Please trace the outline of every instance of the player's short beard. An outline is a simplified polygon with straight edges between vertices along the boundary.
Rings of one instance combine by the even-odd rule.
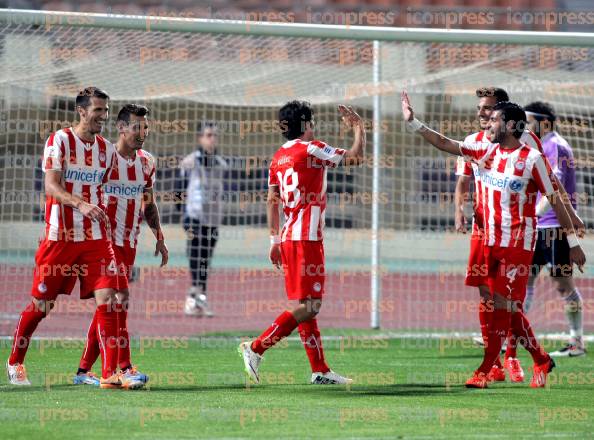
[[[140,145],[138,144],[136,138],[135,138],[130,142],[128,144],[128,149],[129,147],[132,151],[136,151],[142,149],[143,145],[144,144]]]
[[[96,135],[101,133],[103,128],[103,125],[96,122],[97,121],[92,121],[94,122],[88,124],[89,129],[89,133],[93,135]],[[93,129],[91,125],[96,124],[100,127],[97,129]]]
[[[501,143],[505,137],[505,132],[501,130],[495,130],[491,140],[492,143]]]

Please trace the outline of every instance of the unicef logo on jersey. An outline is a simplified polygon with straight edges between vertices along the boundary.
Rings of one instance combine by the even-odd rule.
[[[139,184],[135,185],[131,184],[127,184],[122,182],[107,182],[103,187],[104,194],[107,196],[113,196],[126,199],[134,199],[142,194],[144,188],[144,184]]]
[[[520,192],[523,188],[524,187],[524,183],[520,180],[513,180],[509,182],[509,189],[513,192]]]
[[[96,185],[101,184],[105,173],[105,169],[99,169],[90,167],[86,167],[75,165],[68,165],[68,167],[64,173],[64,181],[74,183],[79,182],[85,184]]]

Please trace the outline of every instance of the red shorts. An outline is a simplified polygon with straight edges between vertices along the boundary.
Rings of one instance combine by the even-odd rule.
[[[516,248],[493,246],[484,246],[485,251],[484,255],[488,270],[488,284],[491,292],[496,292],[511,300],[523,302],[525,295],[534,251],[530,251],[520,248]]]
[[[298,300],[310,298],[322,298],[324,291],[325,272],[324,259],[324,250],[322,241],[285,241],[281,243],[281,254],[285,280],[286,293],[289,300]]]
[[[128,246],[118,246],[112,244],[113,249],[117,266],[118,288],[119,290],[128,289],[129,285],[129,279],[135,259],[136,252],[136,248],[132,248]]]
[[[483,233],[474,224],[470,241],[470,250],[466,274],[465,281],[465,285],[475,287],[488,284],[487,275],[487,268],[484,256],[484,250]]]
[[[96,290],[106,288],[118,289],[118,284],[114,254],[110,242],[106,240],[91,240],[79,242],[51,241],[46,239],[41,242],[35,257],[35,267],[31,294],[37,299],[51,301],[56,299],[59,294],[70,294],[76,283],[76,279],[80,279],[80,299],[91,298]]]

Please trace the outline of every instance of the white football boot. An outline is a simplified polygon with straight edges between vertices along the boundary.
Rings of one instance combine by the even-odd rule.
[[[353,379],[341,376],[331,370],[325,373],[317,372],[312,373],[311,384],[322,385],[329,385],[336,384],[343,385],[348,385],[353,383]]]
[[[13,385],[20,386],[30,386],[31,384],[27,377],[25,366],[21,364],[10,365],[7,360],[6,365],[6,369],[9,383]]]
[[[564,347],[557,351],[548,354],[552,357],[576,357],[585,355],[586,351],[584,347],[574,343],[569,343]]]
[[[254,352],[251,348],[251,341],[247,341],[240,344],[238,351],[241,355],[243,359],[244,363],[244,369],[250,380],[256,383],[260,382],[258,371],[261,362],[263,357]]]

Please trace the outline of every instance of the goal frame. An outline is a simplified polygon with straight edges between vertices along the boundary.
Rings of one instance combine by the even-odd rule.
[[[298,23],[261,22],[211,19],[88,13],[9,9],[0,9],[0,23],[35,25],[50,28],[54,26],[85,27],[145,31],[204,33],[329,39],[362,40],[373,42],[373,60],[370,76],[371,81],[376,87],[381,81],[380,42],[448,43],[569,46],[578,47],[594,47],[594,33],[534,31],[445,29],[396,27],[376,27],[341,25],[327,25]],[[380,329],[381,268],[380,263],[379,222],[380,209],[379,205],[380,179],[379,166],[381,154],[382,135],[379,122],[382,118],[382,93],[376,93],[373,97],[373,112],[372,153],[373,158],[372,183],[371,253],[370,268],[371,277],[370,292],[370,328]]]

